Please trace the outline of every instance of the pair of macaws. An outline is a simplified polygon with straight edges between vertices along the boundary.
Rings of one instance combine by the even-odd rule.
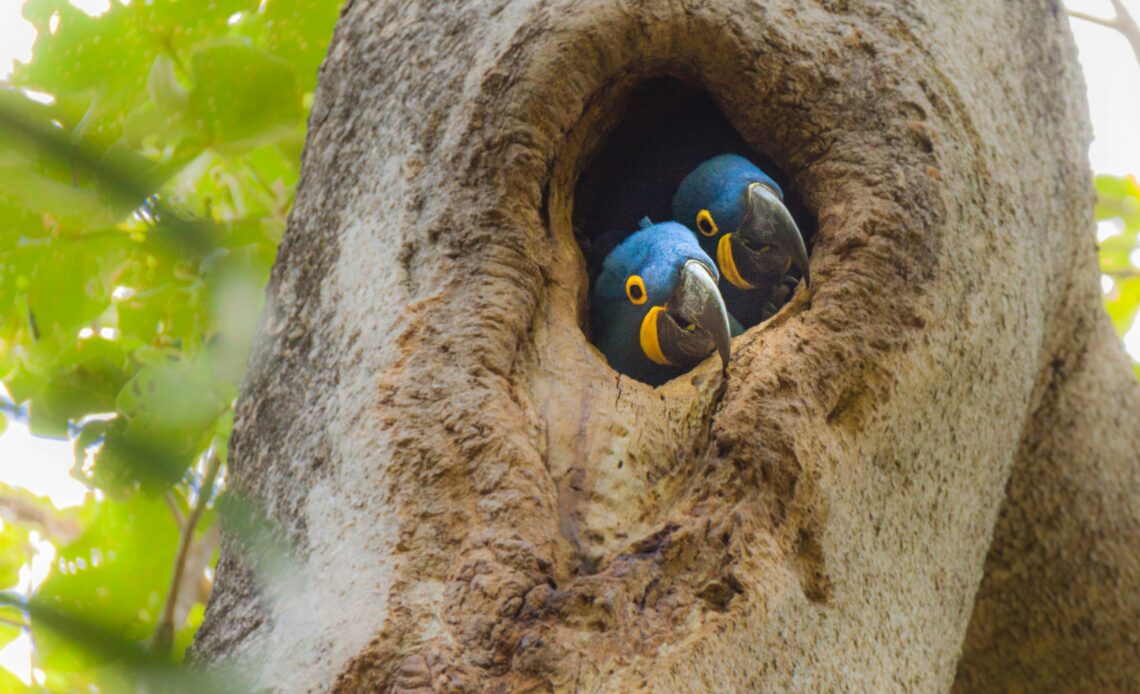
[[[730,338],[743,331],[741,320],[750,326],[760,320],[764,307],[784,292],[788,270],[794,265],[810,283],[807,252],[799,229],[784,204],[781,188],[767,175],[744,157],[727,153],[703,162],[683,179],[671,203],[675,221],[653,224],[648,219],[605,257],[593,288],[591,313],[595,341],[614,370],[656,386],[684,372],[717,350],[726,369],[730,354]]]

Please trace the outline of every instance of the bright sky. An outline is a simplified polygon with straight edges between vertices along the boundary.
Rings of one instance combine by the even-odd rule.
[[[1118,32],[1074,18],[1071,23],[1078,47],[1087,85],[1095,139],[1090,149],[1090,160],[1094,171],[1113,174],[1140,173],[1140,67],[1127,41]],[[1108,18],[1112,16],[1110,0],[1067,0],[1066,5],[1073,10]],[[1140,20],[1140,0],[1124,0],[1124,4],[1135,19]]]
[[[1140,169],[1140,75],[1140,69],[1126,40],[1114,31],[1074,19],[1072,24],[1087,82],[1095,139],[1089,152],[1093,171],[1116,174],[1135,173]],[[87,488],[69,476],[73,452],[69,442],[31,437],[26,427],[17,422],[10,422],[7,431],[0,438],[0,480],[49,497],[59,507],[81,504]],[[0,0],[0,80],[11,73],[12,61],[29,61],[36,31],[19,14],[24,0]],[[30,658],[31,642],[26,635],[0,649],[0,664],[28,683],[33,677]],[[42,580],[54,552],[49,543],[41,542],[36,560],[24,569],[18,589],[25,592]],[[1071,9],[1105,17],[1113,15],[1109,0],[1066,0]],[[109,0],[71,0],[72,5],[96,15],[109,7]],[[1133,358],[1140,359],[1140,326],[1139,322],[1124,339]],[[1125,6],[1140,20],[1140,0],[1125,0]]]

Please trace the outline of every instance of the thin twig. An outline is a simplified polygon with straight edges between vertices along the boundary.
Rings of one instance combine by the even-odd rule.
[[[153,639],[153,648],[156,653],[165,654],[169,653],[172,647],[175,627],[174,622],[174,615],[181,587],[185,565],[196,527],[212,495],[215,482],[221,463],[220,457],[212,450],[208,454],[207,466],[196,503],[183,525],[181,541],[176,555],[172,579],[161,617],[156,627]]]
[[[1069,16],[1117,31],[1123,35],[1130,44],[1138,63],[1140,63],[1140,26],[1128,11],[1121,0],[1111,0],[1114,13],[1113,18],[1104,18],[1073,10],[1067,10]]]
[[[1119,25],[1114,19],[1109,19],[1073,10],[1068,10],[1068,16],[1079,19],[1111,29],[1117,30]]]
[[[167,491],[164,495],[164,499],[181,532],[184,527],[185,520],[174,497],[173,492]]]
[[[30,626],[28,624],[20,620],[15,620],[7,618],[0,617],[0,624],[3,624],[24,629],[28,628]]]
[[[1116,13],[1117,19],[1121,26],[1119,30],[1129,42],[1132,48],[1137,62],[1140,63],[1140,26],[1124,5],[1121,0],[1111,0]]]

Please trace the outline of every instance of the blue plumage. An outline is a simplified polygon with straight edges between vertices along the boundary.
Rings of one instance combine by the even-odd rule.
[[[728,327],[722,301],[716,289],[717,272],[715,263],[701,248],[691,232],[682,225],[673,222],[651,225],[646,220],[642,228],[629,236],[608,254],[603,263],[592,292],[591,313],[595,343],[615,370],[655,386],[681,373],[706,357],[716,348],[727,362]]]
[[[795,265],[808,279],[808,262],[802,236],[782,201],[783,192],[775,181],[745,157],[726,153],[705,161],[688,174],[679,186],[672,203],[674,218],[695,233],[704,251],[717,261],[720,277],[719,285],[730,314],[748,328],[767,317],[774,309],[773,305],[784,302],[789,290],[789,269]]]
[[[775,181],[745,157],[733,154],[723,154],[705,161],[688,174],[679,187],[673,198],[672,207],[675,220],[696,231],[696,218],[701,209],[708,209],[716,223],[722,230],[739,228],[746,213],[746,206],[743,194],[749,184],[755,181],[767,184],[782,196],[782,191]],[[702,248],[716,256],[715,240],[701,235]]]

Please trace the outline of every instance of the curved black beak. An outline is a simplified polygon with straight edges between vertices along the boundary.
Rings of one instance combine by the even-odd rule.
[[[727,312],[712,271],[703,263],[697,260],[688,260],[682,268],[676,288],[657,318],[657,332],[661,352],[668,362],[681,367],[692,365],[706,358],[714,348],[719,353],[723,368],[727,370],[731,349],[730,326]]]
[[[773,189],[759,182],[754,182],[747,188],[747,211],[746,216],[738,232],[735,236],[754,253],[770,255],[771,259],[784,266],[785,273],[789,262],[803,273],[805,283],[810,287],[809,260],[802,234],[780,197]],[[757,284],[747,276],[749,263],[739,262],[741,274],[745,280]],[[757,258],[755,262],[768,266],[771,261],[765,262]],[[767,274],[772,268],[766,268],[760,274]]]

